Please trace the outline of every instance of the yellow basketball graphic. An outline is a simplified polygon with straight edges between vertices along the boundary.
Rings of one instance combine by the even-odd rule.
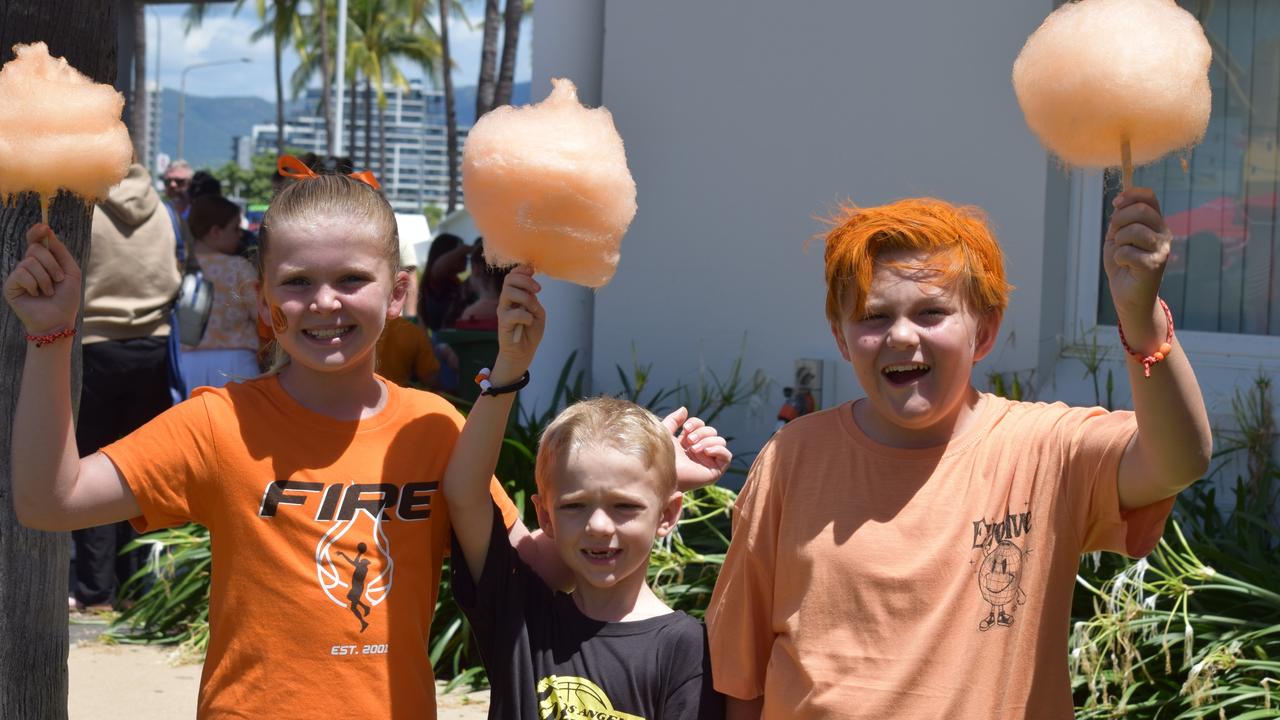
[[[642,717],[614,710],[611,701],[599,687],[587,679],[576,677],[563,677],[551,675],[544,678],[538,683],[536,690],[540,695],[547,694],[540,702],[540,713],[543,720],[646,720]]]

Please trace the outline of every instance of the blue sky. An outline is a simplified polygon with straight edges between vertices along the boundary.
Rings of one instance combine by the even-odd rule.
[[[187,93],[207,96],[256,95],[274,102],[275,97],[271,40],[264,39],[255,43],[249,38],[259,23],[252,3],[248,3],[238,14],[231,13],[234,4],[212,5],[202,26],[184,35],[182,17],[187,5],[152,5],[147,8],[148,82],[154,79],[158,21],[160,34],[160,78],[163,86],[178,89],[182,68],[195,63],[247,57],[252,63],[195,69],[187,73]],[[450,38],[454,64],[454,82],[458,85],[474,85],[477,79],[482,35],[483,4],[477,0],[465,0],[471,27],[457,18],[450,19]],[[529,80],[531,65],[532,21],[527,15],[520,38],[516,77],[517,81]],[[289,75],[297,65],[297,57],[287,50],[284,56],[286,90]],[[408,77],[421,77],[422,73],[411,65],[403,62],[399,65]]]

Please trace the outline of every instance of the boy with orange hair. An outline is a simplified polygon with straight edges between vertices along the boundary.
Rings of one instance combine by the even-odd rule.
[[[1176,494],[1204,473],[1212,450],[1209,423],[1191,366],[1173,336],[1171,316],[1157,295],[1171,239],[1153,192],[1138,187],[1120,194],[1105,241],[1104,262],[1127,349],[1139,359],[1128,364],[1135,412],[1012,401],[975,390],[971,368],[993,348],[1011,287],[1005,279],[1002,252],[979,211],[925,198],[846,212],[826,238],[827,314],[835,340],[867,397],[792,421],[760,452],[735,506],[733,539],[707,614],[716,688],[729,696],[729,718],[1071,718],[1073,709],[1066,664],[1070,601],[1080,554],[1103,549],[1138,557],[1154,549]]]

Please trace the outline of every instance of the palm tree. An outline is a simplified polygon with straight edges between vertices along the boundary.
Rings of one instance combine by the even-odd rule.
[[[147,119],[149,110],[149,97],[146,85],[146,46],[145,5],[140,2],[135,5],[132,19],[134,35],[134,46],[133,50],[134,66],[132,112],[130,127],[136,157],[145,165],[150,161],[147,157],[148,135]]]
[[[416,63],[428,74],[434,74],[442,50],[433,30],[428,24],[425,32],[417,32],[411,19],[406,17],[404,4],[393,0],[357,0],[358,7],[351,32],[357,49],[351,55],[352,65],[366,77],[366,167],[370,164],[372,121],[371,115],[373,101],[378,104],[379,154],[378,175],[386,173],[385,109],[387,104],[385,88],[388,83],[407,91],[409,84],[396,62],[399,58]]]
[[[457,204],[458,164],[458,145],[455,101],[452,80],[452,65],[449,46],[448,23],[448,0],[437,0],[440,23],[439,31],[441,40],[442,56],[441,74],[445,98],[446,128],[448,175],[447,214],[455,211]]]
[[[511,104],[518,45],[523,15],[532,6],[526,7],[526,0],[507,0],[504,15],[504,44],[493,103],[493,107]]]
[[[0,432],[0,608],[0,687],[0,718],[67,718],[67,616],[68,545],[65,534],[32,531],[16,523],[11,497],[10,432]],[[97,82],[113,84],[117,77],[116,50],[117,3],[98,0],[0,0],[0,65],[12,58],[11,48],[15,43],[46,42],[52,55],[65,57],[71,64]],[[0,397],[16,399],[28,344],[20,322],[6,303],[0,305]],[[50,222],[82,268],[88,260],[91,208],[77,197],[63,193],[50,209]],[[25,231],[39,215],[35,196],[25,195],[16,203],[0,203],[0,267],[11,269],[26,252]],[[80,397],[80,354],[78,342],[73,347],[71,397]],[[14,404],[9,399],[0,410],[0,427],[12,428]]]
[[[330,67],[332,49],[330,45],[329,36],[328,7],[330,0],[311,0],[316,12],[319,29],[321,76],[321,101],[320,110],[324,121],[326,142],[326,155],[332,155],[334,148],[333,108],[331,106],[330,96],[332,89],[332,73]]]
[[[283,85],[282,54],[283,48],[298,22],[298,12],[300,0],[257,0],[257,13],[264,24],[251,35],[251,39],[257,40],[270,35],[273,41],[273,64],[276,94],[276,123],[277,127],[276,142],[277,155],[283,155],[285,150],[284,94]],[[237,0],[237,8],[244,1]]]
[[[485,0],[485,5],[481,59],[476,90],[476,105],[475,116],[477,120],[495,106],[496,74],[498,35],[501,14],[498,0]]]
[[[467,22],[464,10],[459,0],[436,0],[438,9],[439,25],[437,32],[439,40],[441,65],[439,69],[444,97],[446,124],[446,159],[448,166],[449,188],[446,212],[452,213],[457,207],[458,163],[458,145],[455,101],[451,76],[452,64],[448,33],[449,6],[458,13],[462,20]],[[418,20],[426,21],[426,10],[430,0],[408,0],[409,6],[410,32],[414,29]]]
[[[299,14],[298,21],[294,26],[293,47],[299,59],[299,64],[290,77],[290,96],[296,98],[303,94],[314,76],[319,74],[321,82],[321,97],[317,111],[324,121],[326,154],[332,154],[334,146],[334,113],[331,100],[334,80],[332,66],[335,50],[330,27],[331,19],[336,15],[335,0],[310,0],[311,14]],[[318,37],[318,44],[312,41]]]
[[[504,11],[499,15],[498,0],[486,0],[486,7],[480,71],[477,87],[476,104],[476,115],[477,119],[495,107],[511,103],[514,76],[521,25],[524,14],[532,9],[532,0],[507,0]],[[500,66],[496,60],[499,16],[503,24],[503,46]]]
[[[276,95],[277,155],[284,154],[285,141],[284,100],[282,60],[283,46],[295,31],[295,26],[299,25],[299,7],[302,0],[256,0],[257,13],[263,24],[251,35],[251,39],[256,40],[269,36],[273,38],[273,58]],[[196,1],[190,6],[185,16],[187,30],[200,25],[206,14],[208,3]],[[233,13],[239,12],[246,0],[236,0]]]

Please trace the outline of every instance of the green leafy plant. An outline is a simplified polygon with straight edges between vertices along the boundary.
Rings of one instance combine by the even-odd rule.
[[[737,495],[731,490],[717,486],[709,486],[685,494],[682,515],[675,532],[655,544],[650,559],[648,578],[656,593],[671,607],[699,618],[703,617],[722,566],[729,543],[730,512]]]
[[[1077,347],[1078,352],[1077,357],[1085,367],[1085,378],[1091,379],[1095,398],[1095,405],[1104,407],[1110,410],[1115,409],[1113,393],[1114,389],[1114,379],[1111,368],[1107,369],[1105,384],[1106,393],[1104,403],[1100,385],[1101,379],[1101,371],[1109,355],[1109,348],[1102,346],[1098,340],[1098,329],[1096,326],[1086,333],[1081,328],[1081,337],[1087,337],[1087,342]]]
[[[127,581],[120,594],[127,597],[138,594],[137,600],[114,619],[109,634],[114,641],[126,643],[178,644],[182,656],[192,658],[204,656],[210,635],[208,622],[210,574],[212,562],[208,530],[196,523],[182,526],[144,535],[129,543],[121,552],[145,549],[148,553],[147,565]]]
[[[993,371],[988,374],[988,381],[993,394],[1015,401],[1032,400],[1034,387],[1032,381],[1034,377],[1034,369],[1027,371],[1025,382],[1019,372],[1013,371],[1009,373],[1009,380],[1006,381],[1004,372]]]
[[[1104,582],[1078,578],[1092,611],[1078,615],[1071,637],[1071,661],[1078,718],[1280,718],[1280,544],[1280,528],[1272,521],[1280,495],[1280,472],[1269,453],[1276,439],[1268,377],[1260,376],[1249,389],[1237,393],[1233,406],[1238,430],[1225,434],[1217,474],[1244,452],[1247,474],[1236,477],[1233,504],[1222,508],[1212,476],[1181,494],[1176,509],[1176,519],[1151,557],[1123,565]]]

